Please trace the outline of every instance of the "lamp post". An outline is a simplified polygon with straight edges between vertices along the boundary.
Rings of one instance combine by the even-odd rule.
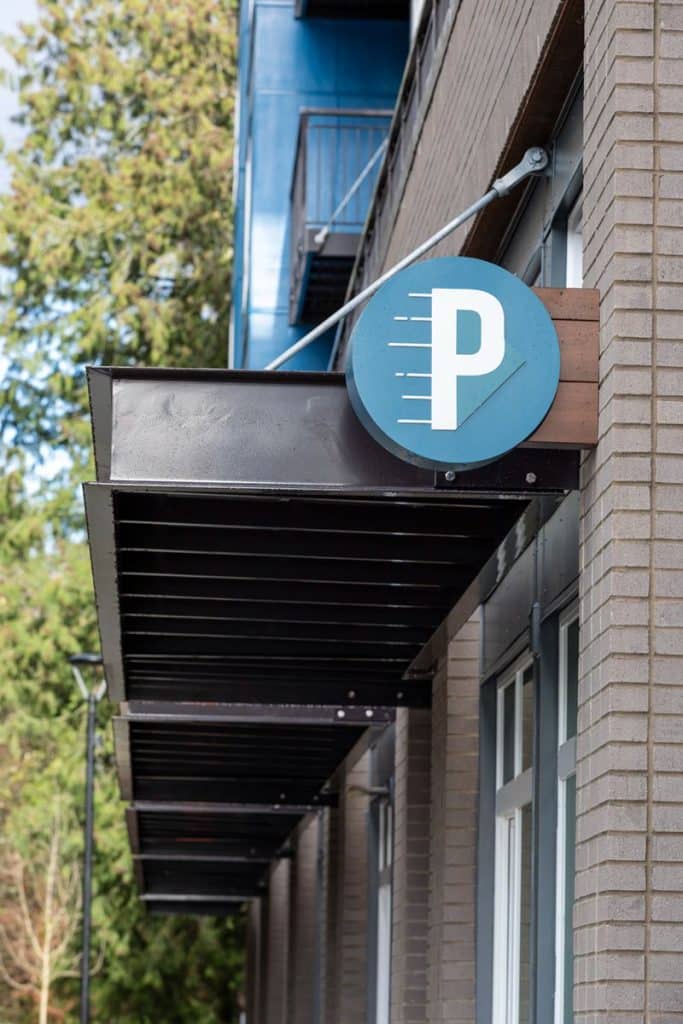
[[[106,689],[106,684],[104,680],[90,690],[86,685],[81,672],[81,667],[94,667],[102,664],[101,655],[93,653],[81,653],[68,658],[80,693],[87,706],[87,743],[86,747],[85,844],[83,883],[83,914],[82,937],[81,981],[80,1024],[89,1024],[89,987],[91,911],[93,833],[93,805],[96,708]]]

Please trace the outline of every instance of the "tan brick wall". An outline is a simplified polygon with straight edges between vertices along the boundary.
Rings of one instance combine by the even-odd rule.
[[[683,594],[683,464],[680,453],[683,440],[683,113],[683,4],[661,1],[586,0],[586,53],[584,238],[586,284],[602,290],[600,440],[597,452],[585,461],[582,492],[581,663],[578,757],[578,819],[575,927],[575,1002],[577,1023],[670,1024],[683,1019],[683,643],[681,601]]]
[[[261,975],[262,951],[262,928],[263,902],[260,898],[250,901],[247,912],[246,945],[246,1012],[247,1024],[261,1024],[261,1003],[262,981]]]
[[[337,956],[338,930],[336,918],[338,895],[340,847],[339,818],[336,810],[326,810],[323,823],[324,833],[324,872],[323,899],[324,912],[322,925],[324,934],[323,951],[324,960],[323,969],[324,982],[322,996],[321,1018],[324,1024],[335,1024],[337,1008],[338,976],[338,960]]]
[[[426,1018],[429,887],[430,811],[431,712],[426,710],[397,709],[396,725],[394,815],[394,843],[392,889],[391,1013],[391,1024],[423,1024]]]
[[[423,126],[403,196],[385,252],[384,266],[390,266],[477,198],[487,189],[561,3],[561,0],[462,0],[452,30],[452,34]],[[455,233],[430,252],[430,256],[458,254],[467,228]]]
[[[357,1024],[366,1020],[367,1004],[368,878],[368,840],[367,817],[368,813],[369,755],[367,751],[352,767],[344,769],[340,790],[339,808],[331,813],[327,852],[326,974],[324,1019],[327,1024]]]
[[[475,1006],[475,920],[478,790],[479,666],[479,615],[478,611],[449,645],[448,656],[440,666],[433,682],[432,727],[430,887],[429,922],[428,1021],[432,1024],[474,1024]]]
[[[268,888],[267,921],[265,941],[265,958],[262,981],[265,994],[264,1003],[263,1024],[287,1024],[287,1014],[289,978],[289,923],[290,901],[290,860],[285,859],[275,862],[270,871]]]
[[[288,1024],[313,1024],[317,978],[316,972],[317,964],[317,865],[319,822],[317,817],[308,817],[297,830],[294,845],[294,857],[291,868],[290,951]]]

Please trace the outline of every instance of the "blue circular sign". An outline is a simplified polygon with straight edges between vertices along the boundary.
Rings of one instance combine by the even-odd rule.
[[[352,407],[370,434],[392,453],[405,460],[427,468],[471,468],[496,459],[525,440],[542,422],[554,399],[559,381],[560,355],[556,331],[548,311],[531,289],[502,267],[475,259],[448,257],[421,262],[402,271],[385,284],[369,302],[352,333],[346,376]]]

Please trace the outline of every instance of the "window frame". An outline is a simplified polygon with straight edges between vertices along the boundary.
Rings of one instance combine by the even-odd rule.
[[[557,781],[557,838],[555,856],[555,961],[554,1024],[564,1024],[565,1012],[565,995],[567,982],[565,966],[565,955],[566,913],[567,853],[566,842],[567,784],[569,779],[576,776],[576,736],[567,737],[568,650],[568,634],[570,626],[579,622],[579,601],[575,601],[560,612],[558,619],[558,692]]]
[[[519,1009],[521,965],[521,950],[522,870],[523,862],[522,831],[524,810],[530,807],[532,818],[531,854],[533,862],[534,764],[533,748],[530,767],[523,768],[523,744],[524,678],[529,669],[535,686],[534,659],[528,648],[515,661],[496,681],[496,716],[495,729],[496,759],[495,775],[494,926],[492,1022],[498,1024],[517,1024],[513,1014]],[[504,782],[505,734],[505,696],[510,687],[514,687],[513,724],[513,777]],[[536,695],[534,691],[534,720],[536,713]]]
[[[391,984],[392,962],[394,827],[393,780],[389,781],[388,794],[375,796],[368,807],[369,829],[369,882],[368,979],[367,1024],[389,1024],[391,1012]],[[382,918],[382,899],[387,897],[388,891],[388,913]],[[386,931],[382,932],[383,923]]]

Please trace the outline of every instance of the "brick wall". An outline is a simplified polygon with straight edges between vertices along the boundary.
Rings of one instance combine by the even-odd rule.
[[[247,1024],[261,1024],[261,1001],[262,981],[260,972],[262,957],[262,931],[261,926],[263,910],[261,899],[255,899],[249,903],[247,913],[246,944],[246,1012]]]
[[[475,1017],[475,922],[478,789],[479,661],[479,615],[478,611],[450,643],[448,653],[433,680],[432,724],[430,888],[429,918],[428,1021],[432,1024],[473,1024]]]
[[[318,896],[317,865],[319,821],[317,816],[305,819],[297,831],[294,842],[294,858],[291,869],[290,950],[288,1024],[313,1024],[314,1018],[317,978],[317,920]]]
[[[336,911],[338,899],[337,893],[339,877],[339,852],[340,848],[338,815],[336,810],[327,810],[323,821],[324,835],[324,880],[322,897],[324,910],[322,924],[324,936],[323,948],[324,958],[321,1020],[326,1024],[335,1024],[337,1008],[338,974],[337,950],[338,934]]]
[[[481,195],[488,186],[560,6],[562,0],[461,0],[449,43],[413,159],[402,200],[385,251],[384,266],[391,265]],[[434,256],[458,254],[468,228],[460,229],[429,253]]]
[[[578,753],[578,817],[575,928],[575,1008],[579,1024],[608,1020],[617,1024],[670,1024],[683,1019],[683,643],[681,601],[683,594],[683,466],[680,453],[683,442],[683,137],[683,4],[663,1],[586,0],[584,246],[585,282],[602,290],[600,385],[600,443],[583,468],[581,565],[581,665]]]
[[[368,797],[365,791],[369,784],[369,755],[367,751],[353,766],[342,769],[340,787],[339,807],[329,814],[326,849],[325,920],[325,976],[324,1009],[320,1017],[328,1024],[358,1024],[365,1020],[367,1008],[368,852],[367,816],[368,810]]]
[[[284,859],[274,863],[269,874],[265,944],[265,958],[262,970],[262,980],[264,992],[263,1024],[287,1024],[287,1015],[289,976],[289,923],[290,901],[290,860]]]
[[[428,923],[430,803],[431,711],[398,709],[396,723],[394,814],[394,842],[392,890],[391,1024],[423,1024],[426,1018]]]

